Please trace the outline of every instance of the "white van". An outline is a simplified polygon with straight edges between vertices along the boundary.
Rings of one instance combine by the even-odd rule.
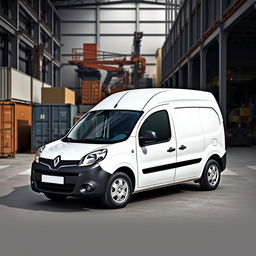
[[[37,192],[42,192],[49,198],[53,200],[60,200],[70,196],[89,198],[90,197],[100,197],[106,206],[112,208],[120,208],[125,206],[130,200],[133,193],[189,181],[199,182],[203,190],[212,190],[216,189],[220,181],[221,172],[225,169],[226,163],[225,137],[222,116],[216,101],[211,93],[200,91],[177,89],[140,89],[120,92],[107,97],[86,114],[82,118],[67,134],[64,138],[46,145],[38,150],[32,165],[31,180],[32,189]]]

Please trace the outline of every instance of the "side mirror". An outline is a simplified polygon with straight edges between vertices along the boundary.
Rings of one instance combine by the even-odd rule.
[[[145,130],[139,138],[139,142],[140,146],[144,146],[154,142],[157,140],[157,136],[155,132],[155,131],[150,130],[146,130],[146,132]]]

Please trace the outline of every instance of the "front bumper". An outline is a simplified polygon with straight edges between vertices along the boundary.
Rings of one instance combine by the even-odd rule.
[[[101,169],[101,167],[97,164],[87,167],[69,166],[71,167],[61,167],[57,169],[52,169],[51,167],[41,163],[37,163],[33,162],[31,172],[31,187],[33,191],[47,193],[60,194],[69,196],[90,198],[91,197],[100,197],[105,194],[107,183],[111,175],[107,172]],[[42,175],[59,176],[64,177],[64,184],[58,184],[48,183],[42,182]],[[92,190],[81,193],[80,190],[81,186],[85,186],[89,184],[92,185]]]

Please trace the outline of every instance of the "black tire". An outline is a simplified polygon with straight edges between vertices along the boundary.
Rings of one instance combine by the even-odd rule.
[[[108,208],[114,209],[121,208],[125,207],[129,202],[131,200],[132,194],[132,184],[131,180],[127,174],[121,172],[117,172],[112,175],[109,180],[107,186],[105,194],[102,198],[102,201],[104,205]],[[112,196],[114,192],[115,192],[113,187],[111,187],[115,185],[119,186],[116,191],[118,194],[118,188],[122,186],[123,186],[122,191],[125,195],[124,196],[121,192],[120,194],[115,196],[115,197]],[[118,180],[123,180],[124,182],[120,184],[119,185]],[[121,197],[121,201],[117,203],[118,197]],[[127,188],[127,190],[124,189]]]
[[[199,183],[202,189],[207,191],[214,190],[218,187],[220,180],[221,176],[220,167],[217,161],[213,159],[210,159],[206,164],[204,168],[203,174],[199,180]],[[214,170],[215,173],[216,172],[217,172],[217,176],[213,176],[213,180],[209,181],[211,173]],[[215,171],[214,168],[215,168],[216,168]]]
[[[44,193],[47,198],[54,201],[61,201],[66,199],[68,197],[65,195],[56,194],[48,193]]]

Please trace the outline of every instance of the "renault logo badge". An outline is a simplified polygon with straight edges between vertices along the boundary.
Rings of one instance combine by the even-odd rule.
[[[55,167],[59,164],[60,160],[60,156],[57,156],[54,160],[54,167]]]

